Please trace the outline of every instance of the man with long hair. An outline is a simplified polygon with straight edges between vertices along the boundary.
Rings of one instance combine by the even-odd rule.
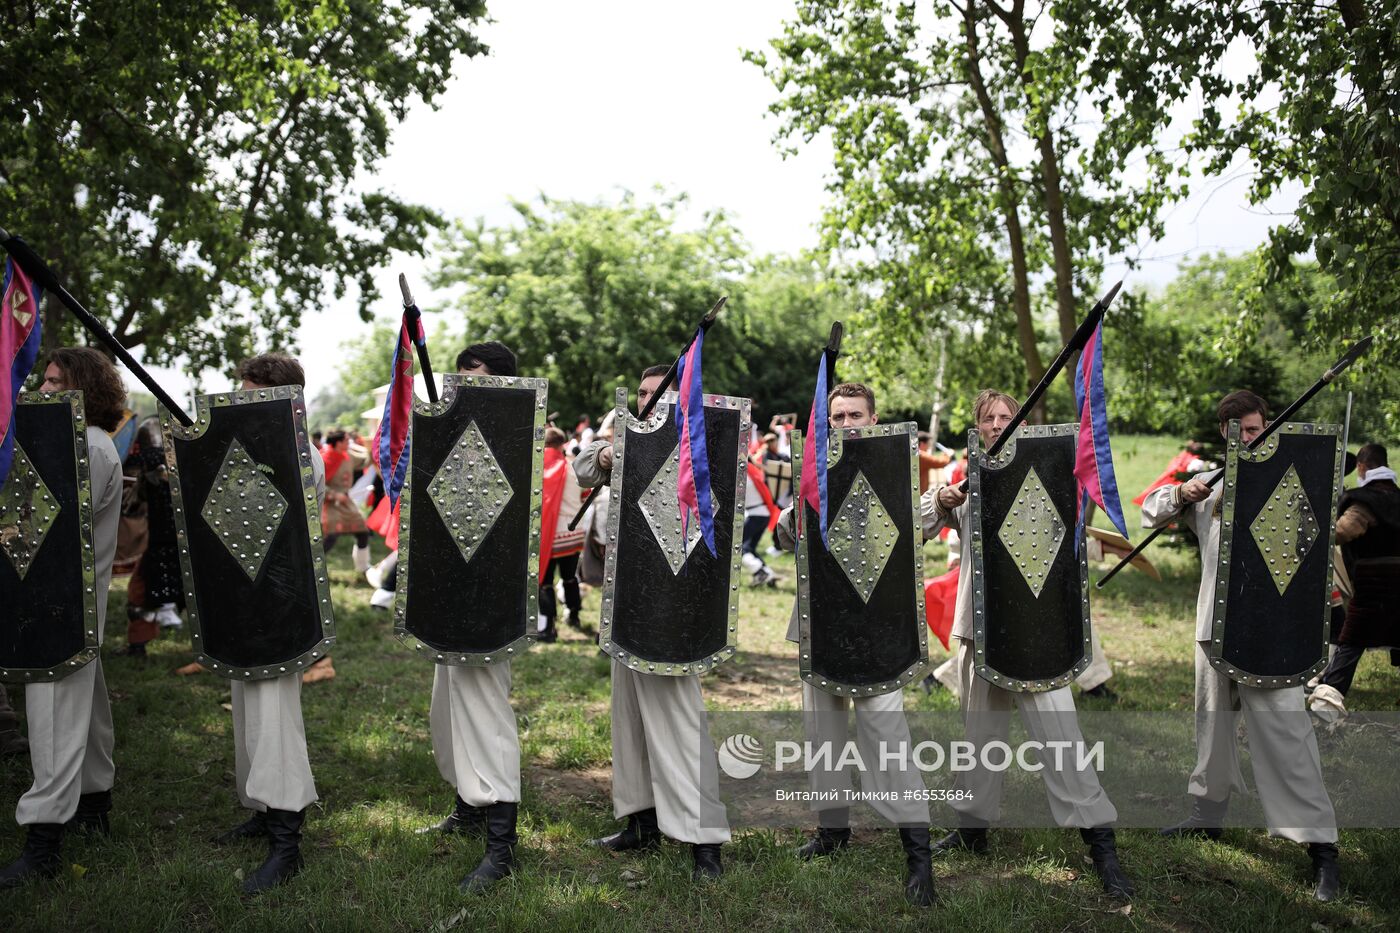
[[[112,718],[101,660],[100,656],[59,681],[24,685],[34,781],[15,809],[17,822],[28,829],[21,857],[0,871],[0,888],[17,886],[38,877],[53,877],[61,868],[61,845],[66,829],[105,836],[110,832],[111,791],[114,781]],[[126,391],[119,374],[107,356],[91,348],[59,348],[50,353],[41,388],[47,392],[76,390],[83,392],[91,497],[98,641],[102,638],[121,507],[122,463],[107,432],[115,428],[124,414]]]

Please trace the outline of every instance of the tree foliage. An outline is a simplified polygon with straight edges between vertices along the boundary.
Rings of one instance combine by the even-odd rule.
[[[1400,7],[1396,0],[1316,2],[1273,0],[1211,4],[1166,0],[1068,0],[1065,4],[1094,78],[1131,103],[1136,120],[1153,133],[1166,130],[1183,101],[1199,112],[1184,140],[1187,151],[1205,156],[1207,172],[1224,173],[1242,156],[1254,170],[1250,199],[1261,204],[1287,182],[1300,182],[1305,190],[1294,216],[1274,229],[1263,267],[1266,280],[1303,290],[1313,273],[1309,252],[1332,286],[1310,303],[1305,327],[1295,333],[1323,356],[1341,354],[1340,341],[1375,332],[1378,346],[1359,369],[1380,382],[1400,361],[1400,142]],[[1393,435],[1400,426],[1400,401],[1392,393],[1381,407]],[[1239,318],[1238,341],[1254,340],[1256,319],[1247,313]]]
[[[418,252],[439,220],[432,210],[356,184],[357,175],[385,156],[392,127],[416,101],[432,102],[441,94],[459,59],[486,51],[471,31],[486,13],[483,0],[202,0],[154,5],[110,0],[9,0],[0,12],[5,38],[0,50],[0,223],[26,237],[126,347],[143,346],[148,360],[166,364],[184,355],[192,372],[240,358],[269,336],[294,331],[303,309],[357,288],[362,318],[376,294],[370,275],[390,248]],[[74,329],[51,299],[45,317],[45,343],[68,340]]]
[[[1158,294],[1130,293],[1115,310],[1106,337],[1106,380],[1115,427],[1144,433],[1168,433],[1209,443],[1219,438],[1214,408],[1221,396],[1234,389],[1247,388],[1265,397],[1275,415],[1310,387],[1347,349],[1343,342],[1312,346],[1307,341],[1338,285],[1314,263],[1301,266],[1285,281],[1270,281],[1265,250],[1234,257],[1210,255],[1184,264],[1175,279]],[[1315,397],[1295,420],[1341,423],[1345,420],[1347,389],[1355,390],[1350,447],[1354,449],[1367,440],[1383,441],[1396,436],[1385,420],[1387,405],[1397,387],[1395,380],[1374,373],[1360,380],[1351,372]],[[1241,339],[1237,323],[1242,317],[1251,321],[1246,339]]]
[[[458,224],[449,233],[433,286],[458,291],[467,342],[498,338],[516,351],[522,373],[550,378],[550,407],[569,423],[580,413],[596,417],[612,407],[615,386],[635,387],[640,372],[649,365],[670,363],[718,296],[729,295],[729,303],[705,342],[705,390],[754,398],[756,422],[766,423],[765,413],[804,410],[809,406],[817,359],[831,321],[841,314],[851,297],[844,289],[828,283],[812,263],[791,259],[748,260],[747,246],[724,212],[705,213],[694,228],[683,227],[684,196],[646,201],[627,194],[614,204],[541,199],[515,204],[519,222],[504,227]]]
[[[878,378],[902,371],[906,346],[924,347],[933,335],[950,346],[948,379],[961,388],[1002,378],[1001,386],[1022,393],[1043,374],[1047,343],[1052,354],[1073,330],[1105,254],[1118,250],[1144,229],[1156,233],[1158,207],[1181,191],[1176,165],[1151,150],[1140,124],[1133,122],[1089,126],[1079,119],[1081,103],[1108,93],[1090,80],[1077,47],[1060,37],[1052,6],[990,0],[798,0],[794,16],[768,50],[746,55],[763,69],[781,93],[771,110],[783,120],[779,138],[789,145],[829,132],[835,153],[824,239],[871,298],[860,328],[869,340],[865,363]],[[1007,350],[1019,353],[1020,365],[1008,365]]]

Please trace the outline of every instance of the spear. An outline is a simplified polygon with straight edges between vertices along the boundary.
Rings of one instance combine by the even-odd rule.
[[[675,379],[679,361],[690,348],[694,340],[694,333],[688,339],[664,376],[656,391],[652,395],[638,416],[637,421],[645,421]],[[727,302],[727,296],[722,296],[701,320],[697,331],[708,331]],[[589,491],[580,508],[568,525],[568,530],[574,530],[602,487],[601,485]],[[626,430],[622,425],[615,425],[614,430]]]
[[[837,321],[832,324],[827,343],[823,351],[827,367],[827,376],[828,386],[832,387],[836,386],[836,361],[839,355],[844,333],[844,327],[842,321]]]
[[[994,458],[1010,439],[1048,389],[1053,380],[1068,362],[1073,353],[1081,351],[1103,318],[1109,306],[1123,285],[1121,279],[1094,306],[1042,377],[1040,381],[984,456],[988,459]],[[965,492],[970,480],[964,480],[959,488]]]
[[[183,425],[189,428],[194,421],[168,394],[107,328],[65,289],[46,262],[20,237],[0,228],[0,245],[26,273],[69,309],[76,319],[134,374],[161,404]]]
[[[1306,391],[1290,405],[1251,442],[1246,447],[1246,451],[1253,451],[1261,445],[1308,401],[1345,370],[1371,347],[1374,337],[1368,336],[1355,344]],[[1155,529],[1126,556],[1096,583],[1096,588],[1103,588],[1123,567],[1137,556],[1165,530],[1163,526]],[[1224,477],[1224,470],[1220,470],[1206,484],[1209,488],[1214,486]]]
[[[425,336],[421,323],[421,313],[409,288],[406,275],[400,273],[399,280],[410,337],[414,342],[424,379],[428,398],[431,403],[437,403],[438,397]]]
[[[1094,306],[1043,376],[1038,384],[986,454],[987,459],[994,458],[1002,448],[1013,436],[1016,430],[1025,420],[1074,353],[1082,349],[1102,320],[1109,306],[1121,288],[1122,282],[1118,281]]]

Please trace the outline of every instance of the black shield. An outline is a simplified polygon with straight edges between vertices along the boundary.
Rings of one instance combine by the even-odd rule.
[[[400,639],[439,663],[481,665],[509,659],[527,648],[537,618],[542,455],[546,416],[547,379],[446,375],[441,399],[433,405],[414,400],[408,477],[400,502],[400,557],[395,608],[395,630]]]
[[[750,400],[714,395],[703,397],[708,459],[714,512],[714,556],[698,537],[698,522],[691,522],[688,536],[681,526],[675,491],[678,468],[678,435],[673,418],[674,394],[668,394],[645,423],[636,421],[627,409],[627,391],[619,387],[614,425],[615,436],[600,644],[605,652],[634,669],[648,673],[679,676],[704,672],[733,656],[736,648],[741,535],[746,474],[744,463],[750,428]]]
[[[1086,549],[1075,541],[1077,485],[1073,473],[1077,424],[1022,426],[992,461],[986,458],[975,430],[969,434],[969,465],[970,527],[974,580],[975,669],[978,675],[1005,689],[1021,692],[1042,692],[1068,685],[1091,661]]]
[[[81,391],[21,394],[15,410],[15,442],[11,470],[0,490],[0,606],[0,681],[28,683],[60,680],[95,659],[98,646],[95,562],[86,428]]]
[[[316,495],[312,458],[321,456],[309,444],[301,387],[283,386],[198,397],[196,424],[186,429],[165,412],[161,412],[193,646],[198,661],[217,674],[239,680],[264,679],[303,669],[322,656],[334,641],[334,620],[322,545],[320,506]]]
[[[801,678],[816,688],[837,695],[879,695],[901,689],[921,674],[928,660],[922,572],[922,532],[919,517],[917,426],[909,422],[830,431],[828,451],[828,529],[826,543],[820,534],[819,515],[805,500],[797,544],[799,619],[799,665]],[[794,467],[800,486],[803,469],[800,432],[794,432]]]
[[[1208,654],[1213,665],[1235,681],[1252,686],[1279,687],[1302,685],[1325,666],[1332,580],[1332,552],[1337,503],[1340,496],[1344,453],[1340,426],[1303,423],[1285,423],[1252,453],[1239,440],[1239,422],[1230,422],[1226,464],[1220,503],[1222,522],[1216,584],[1216,615]]]

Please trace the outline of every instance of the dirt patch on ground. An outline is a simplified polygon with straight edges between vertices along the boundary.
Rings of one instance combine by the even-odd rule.
[[[767,654],[741,653],[735,662],[720,666],[702,679],[702,688],[707,700],[714,706],[726,709],[767,709],[800,708],[801,696],[796,664],[792,658]]]
[[[611,799],[611,769],[599,767],[581,770],[563,770],[532,764],[527,771],[529,783],[543,794],[553,798],[564,796],[591,803],[609,803]]]

